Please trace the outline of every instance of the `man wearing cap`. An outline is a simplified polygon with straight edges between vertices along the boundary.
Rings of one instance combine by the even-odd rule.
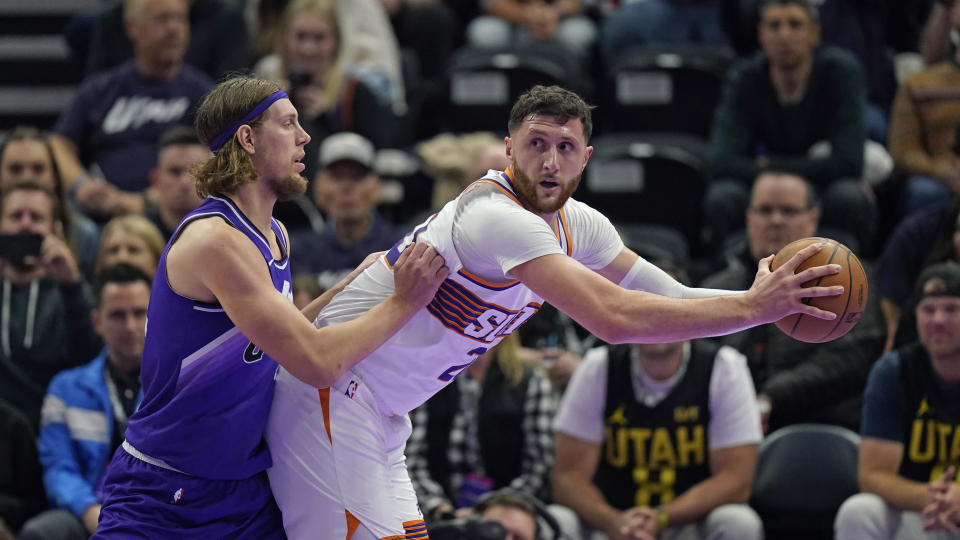
[[[141,370],[143,401],[129,420],[122,444],[115,453],[103,482],[103,501],[96,538],[165,538],[173,534],[188,538],[284,538],[281,516],[268,485],[266,471],[272,460],[263,437],[278,364],[305,383],[318,387],[328,386],[342,371],[380,346],[433,297],[446,272],[441,256],[420,241],[393,274],[394,291],[353,321],[317,329],[310,322],[324,304],[349,281],[342,282],[299,312],[292,302],[289,242],[286,229],[271,216],[275,202],[305,192],[303,148],[311,138],[299,125],[297,112],[284,91],[271,81],[238,76],[221,83],[200,103],[196,124],[198,135],[214,154],[194,172],[199,193],[207,198],[182,220],[161,257],[149,306]]]
[[[375,153],[373,143],[357,133],[342,132],[327,137],[321,146],[319,160],[320,169],[316,174],[313,190],[314,200],[324,212],[327,219],[327,228],[319,234],[307,230],[293,236],[293,244],[297,246],[299,256],[292,262],[293,274],[315,274],[321,287],[328,289],[359,265],[369,253],[389,249],[400,237],[400,233],[389,223],[383,220],[375,209],[379,195],[379,179],[373,168]]]
[[[946,532],[924,533],[928,519],[921,512],[926,511],[937,518],[929,524],[933,528],[955,529],[960,521],[960,494],[955,483],[960,456],[960,303],[960,265],[952,261],[930,266],[920,274],[914,294],[918,341],[897,349],[881,358],[872,369],[865,392],[859,459],[860,493],[848,499],[839,510],[835,524],[837,540],[895,539],[908,538],[960,538],[959,534]]]

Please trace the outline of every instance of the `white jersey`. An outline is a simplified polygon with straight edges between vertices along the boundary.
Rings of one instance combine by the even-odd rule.
[[[321,311],[315,324],[322,326],[354,319],[393,293],[392,265],[411,243],[424,240],[436,249],[451,272],[432,301],[387,342],[345,374],[344,379],[358,379],[373,394],[383,414],[406,414],[440,390],[478,357],[527,320],[540,308],[543,300],[509,274],[515,266],[547,254],[567,254],[593,270],[607,266],[624,247],[619,235],[606,217],[582,203],[569,199],[551,224],[522,206],[513,188],[510,172],[489,171],[487,175],[470,185],[458,198],[452,201],[401,240],[378,262],[359,276]]]

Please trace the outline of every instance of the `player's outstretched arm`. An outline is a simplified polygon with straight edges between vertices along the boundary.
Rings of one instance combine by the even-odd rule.
[[[745,292],[727,290],[689,287],[681,283],[662,269],[641,257],[625,246],[616,257],[606,267],[596,270],[599,274],[626,289],[643,291],[675,298],[703,298],[717,296],[739,294]]]
[[[356,320],[319,329],[315,328],[293,304],[273,287],[268,271],[259,252],[243,234],[222,222],[210,219],[191,224],[168,254],[167,267],[171,285],[179,294],[205,301],[217,301],[242,333],[296,377],[316,387],[328,386],[347,369],[379,347],[432,298],[447,272],[442,259],[433,248],[421,243],[408,248],[395,265],[395,293]]]
[[[775,272],[769,270],[770,258],[762,260],[754,284],[744,294],[694,299],[676,299],[644,292],[625,290],[566,255],[554,254],[542,256],[519,265],[511,270],[510,274],[603,340],[613,343],[642,343],[684,340],[726,334],[773,321],[794,313],[804,313],[818,318],[833,319],[834,314],[803,303],[804,298],[841,294],[842,286],[802,288],[803,283],[821,276],[838,273],[838,265],[818,266],[793,274],[800,263],[818,250],[819,246],[812,245],[800,251]]]

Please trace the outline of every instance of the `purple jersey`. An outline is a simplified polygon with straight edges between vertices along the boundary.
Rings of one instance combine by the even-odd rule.
[[[199,477],[218,479],[244,479],[266,469],[272,464],[263,434],[273,392],[276,363],[240,333],[219,305],[200,302],[178,295],[169,286],[165,266],[167,252],[186,224],[196,219],[215,218],[224,220],[243,233],[259,248],[263,258],[249,264],[267,264],[275,288],[292,300],[291,277],[286,241],[276,220],[271,220],[271,227],[278,238],[284,255],[280,260],[274,260],[267,240],[229,199],[210,196],[183,220],[161,257],[150,300],[141,374],[144,396],[141,406],[129,421],[125,439],[138,451],[174,469]]]

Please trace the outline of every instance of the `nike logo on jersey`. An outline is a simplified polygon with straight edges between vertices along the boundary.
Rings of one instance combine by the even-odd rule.
[[[428,311],[446,327],[471,339],[484,343],[491,343],[513,331],[540,309],[541,305],[537,303],[531,303],[518,310],[513,310],[491,303],[486,302],[462,285],[448,278],[443,282],[434,298],[427,307]]]

